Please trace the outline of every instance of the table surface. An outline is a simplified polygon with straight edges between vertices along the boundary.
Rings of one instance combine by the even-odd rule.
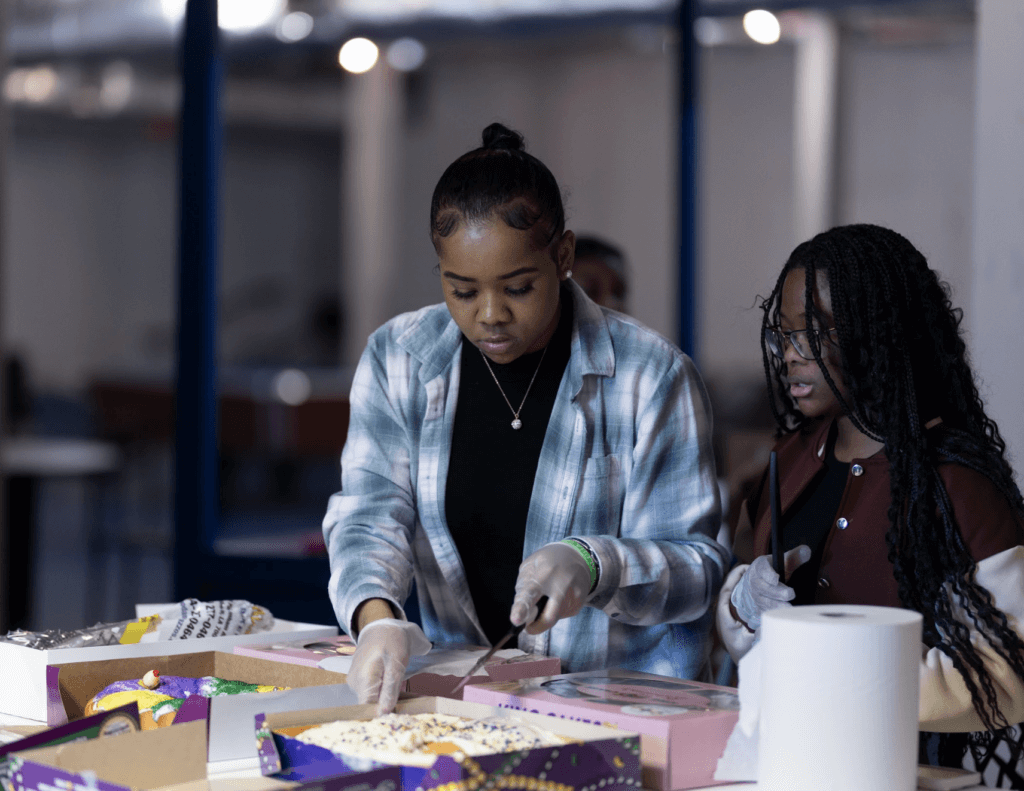
[[[262,777],[257,756],[251,758],[223,761],[211,762],[207,764],[207,779],[216,780],[249,779]],[[45,723],[38,721],[7,714],[0,713],[0,743],[8,743],[16,738],[14,733],[2,730],[8,726],[37,726],[45,728]],[[737,790],[754,791],[756,784],[748,783],[715,786],[714,791],[732,791]],[[700,788],[692,791],[702,791]]]
[[[210,780],[256,779],[262,777],[257,757],[226,761],[211,762],[207,764],[207,775]],[[7,743],[14,740],[13,735],[2,729],[8,726],[36,726],[45,727],[45,723],[11,715],[0,713],[0,743]],[[758,784],[748,782],[693,789],[689,791],[756,791]],[[973,791],[984,787],[976,786],[962,791]]]

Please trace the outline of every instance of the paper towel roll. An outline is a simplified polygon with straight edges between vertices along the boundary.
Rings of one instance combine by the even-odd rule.
[[[762,616],[763,659],[761,685],[759,788],[775,791],[910,791],[916,788],[919,680],[922,625],[921,614],[903,609],[866,606],[816,605],[772,610]]]

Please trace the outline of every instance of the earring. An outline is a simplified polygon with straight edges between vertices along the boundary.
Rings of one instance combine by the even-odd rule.
[[[568,279],[572,278],[573,274],[571,270],[569,270],[564,273],[564,279]]]

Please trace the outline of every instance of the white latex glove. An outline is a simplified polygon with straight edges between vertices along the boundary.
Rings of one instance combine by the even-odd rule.
[[[578,550],[567,544],[558,542],[545,545],[524,560],[520,567],[515,587],[516,593],[510,615],[512,625],[529,624],[525,631],[530,634],[538,634],[551,628],[558,620],[576,615],[586,602],[591,585],[590,568]],[[543,596],[549,597],[541,613],[535,615],[537,602]]]
[[[368,623],[360,632],[347,679],[347,684],[355,693],[360,703],[377,703],[377,716],[392,712],[397,702],[399,693],[403,685],[405,672],[411,657],[428,653],[432,646],[417,624],[396,619],[385,618]]]
[[[780,583],[779,574],[773,569],[771,556],[765,555],[757,558],[752,562],[732,592],[731,602],[738,616],[750,630],[756,631],[760,628],[762,612],[790,605],[796,594],[791,587]],[[787,578],[801,565],[809,560],[812,553],[808,545],[800,545],[784,554],[784,565]]]

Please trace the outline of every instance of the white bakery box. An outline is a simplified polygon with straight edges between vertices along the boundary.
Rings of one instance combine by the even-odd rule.
[[[338,634],[338,627],[282,620],[275,620],[273,629],[252,634],[118,645],[38,650],[14,644],[0,642],[0,667],[4,668],[0,676],[0,712],[43,722],[47,721],[48,706],[47,689],[47,666],[78,662],[185,654],[210,651],[232,652],[237,645],[263,645],[269,640],[314,640],[332,637]],[[145,615],[157,607],[165,607],[174,605],[136,605],[137,616]]]
[[[83,718],[88,701],[111,683],[122,680],[142,678],[148,670],[157,670],[161,676],[180,676],[196,678],[210,676],[256,684],[285,687],[278,691],[230,695],[208,698],[195,695],[187,698],[178,711],[171,728],[193,719],[208,720],[208,761],[213,762],[236,760],[256,760],[257,750],[252,735],[252,725],[256,714],[351,705],[357,701],[355,695],[345,682],[345,675],[316,668],[303,667],[220,652],[202,652],[193,654],[71,663],[48,667],[50,714],[48,724],[55,725]]]

